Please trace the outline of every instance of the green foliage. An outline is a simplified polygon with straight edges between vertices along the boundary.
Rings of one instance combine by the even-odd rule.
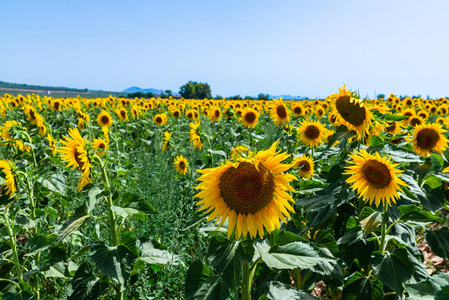
[[[209,84],[205,83],[201,83],[190,81],[189,82],[182,86],[180,88],[179,94],[185,99],[203,99],[207,98],[208,99],[212,98],[211,94],[211,90]]]

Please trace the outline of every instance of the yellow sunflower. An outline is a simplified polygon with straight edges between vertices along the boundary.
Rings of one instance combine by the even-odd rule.
[[[291,109],[295,116],[299,116],[304,114],[304,110],[303,106],[299,103],[297,102],[295,102],[291,104]]]
[[[195,123],[190,123],[190,125],[189,125],[191,128],[189,135],[190,135],[189,140],[193,145],[195,150],[201,150],[203,146],[203,145],[201,137],[201,132],[200,121],[196,121]]]
[[[127,112],[128,111],[124,108],[117,108],[119,109],[115,109],[117,110],[115,111],[117,115],[120,119],[120,120],[124,121],[128,121],[129,120]]]
[[[259,113],[255,110],[249,107],[243,109],[241,116],[239,119],[245,127],[251,128],[255,128],[258,122],[259,118]]]
[[[425,157],[430,155],[432,150],[437,152],[441,154],[448,146],[448,139],[442,134],[446,132],[440,124],[417,125],[414,130],[413,145],[413,149],[417,154]]]
[[[111,116],[107,111],[103,110],[102,110],[100,114],[97,117],[97,122],[98,126],[103,127],[109,127],[112,125],[113,121]]]
[[[209,111],[209,118],[211,121],[212,122],[216,122],[220,120],[222,113],[221,114],[221,109],[218,107],[212,107]]]
[[[347,162],[353,165],[347,167],[343,174],[347,175],[351,175],[346,181],[347,183],[352,184],[351,188],[357,192],[359,198],[363,197],[370,205],[375,202],[377,208],[382,201],[382,206],[386,203],[391,206],[391,202],[396,203],[396,199],[399,199],[398,191],[404,192],[403,191],[400,186],[409,186],[397,176],[404,171],[395,168],[400,164],[394,164],[390,162],[391,158],[382,158],[377,151],[374,155],[368,153],[364,148],[358,152],[356,150],[348,156],[353,160]]]
[[[414,127],[424,124],[424,120],[420,117],[415,115],[415,116],[410,117],[409,120],[409,124],[413,127]]]
[[[187,172],[188,174],[188,160],[181,155],[180,155],[175,158],[174,163],[177,172],[181,175],[186,175]]]
[[[401,123],[402,122],[392,121],[391,122],[387,122],[387,125],[385,129],[387,133],[390,133],[394,135],[401,133],[403,129]]]
[[[342,88],[339,88],[339,94],[330,95],[328,98],[336,100],[333,103],[337,112],[337,120],[338,124],[345,125],[349,130],[353,130],[357,132],[357,136],[359,140],[369,133],[369,129],[372,124],[373,119],[372,114],[360,100],[353,97],[351,92],[343,86]]]
[[[195,117],[195,111],[192,109],[189,110],[185,113],[187,114],[185,114],[188,120],[193,120]]]
[[[312,177],[314,173],[314,162],[312,158],[305,155],[302,155],[298,157],[293,158],[292,167],[294,169],[299,169],[298,174],[299,177],[308,178]]]
[[[285,123],[290,121],[289,111],[287,107],[283,103],[282,99],[274,99],[272,105],[271,104],[270,116],[273,120],[275,122],[276,126],[283,126]]]
[[[255,153],[249,158],[239,158],[237,162],[225,162],[220,167],[198,170],[203,175],[197,179],[203,182],[195,188],[203,190],[194,196],[201,199],[197,204],[201,206],[200,211],[210,214],[207,221],[217,218],[216,223],[220,221],[218,228],[228,219],[228,238],[234,233],[236,238],[245,237],[249,234],[251,238],[255,238],[257,234],[263,239],[265,229],[269,233],[273,231],[275,227],[280,228],[280,220],[286,222],[286,217],[290,217],[289,211],[293,213],[294,209],[289,202],[295,202],[287,191],[294,191],[289,182],[296,178],[292,174],[281,174],[290,169],[290,165],[280,163],[290,155],[275,150],[279,142],[277,141],[267,150]]]
[[[16,180],[14,174],[14,167],[9,160],[0,160],[0,168],[4,174],[5,175],[4,184],[6,187],[6,194],[10,196],[11,197],[13,196],[17,189]]]
[[[238,146],[234,148],[233,147],[230,151],[230,154],[231,160],[235,161],[236,160],[241,157],[248,152],[248,148],[244,146]]]
[[[53,137],[49,134],[47,136],[48,143],[49,141],[49,146],[52,152],[52,155],[55,156],[57,152],[57,149],[56,142]]]
[[[165,131],[164,136],[164,141],[162,149],[162,152],[164,152],[167,148],[169,145],[172,134],[173,133],[171,133],[167,131]]]
[[[298,136],[298,140],[302,143],[308,146],[313,147],[319,146],[323,141],[325,130],[326,132],[325,126],[318,121],[310,121],[304,120],[299,124],[299,128],[297,128]]]
[[[161,114],[156,114],[153,119],[153,122],[158,125],[163,125],[167,124],[167,117],[165,113]]]
[[[96,138],[95,140],[94,138],[93,147],[94,151],[100,155],[101,156],[106,153],[106,152],[108,148],[108,144],[104,139],[100,138]]]
[[[25,127],[21,126],[21,123],[16,121],[5,121],[7,122],[3,123],[3,127],[0,127],[0,139],[5,141],[12,142],[13,142],[13,145],[17,147],[20,151],[24,151],[28,152],[32,149],[29,145],[25,145],[23,141],[17,138],[13,138],[13,136],[15,136],[21,132],[25,132],[27,130]]]

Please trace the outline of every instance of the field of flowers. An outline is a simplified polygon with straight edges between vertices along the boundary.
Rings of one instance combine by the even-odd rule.
[[[428,100],[390,95],[387,99],[361,99],[357,94],[343,87],[325,100],[283,101],[189,99],[55,98],[32,95],[14,97],[6,94],[0,100],[0,292],[3,299],[361,299],[449,299],[449,251],[448,208],[449,156],[447,135],[449,100],[445,98]],[[420,249],[424,245],[440,261],[429,260]]]

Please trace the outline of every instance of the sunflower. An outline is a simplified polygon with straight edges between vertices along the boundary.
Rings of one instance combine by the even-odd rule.
[[[441,154],[448,146],[448,141],[443,134],[447,131],[444,130],[440,124],[429,124],[427,125],[419,125],[415,127],[413,140],[413,149],[418,155],[425,156],[429,156],[432,150],[437,152]]]
[[[387,125],[385,129],[387,133],[390,133],[394,135],[398,134],[402,132],[402,127],[401,122],[397,122],[393,121],[391,122],[387,122]]]
[[[417,127],[415,126],[421,125],[425,122],[424,121],[421,117],[414,115],[416,116],[413,116],[409,118],[409,122],[412,127]]]
[[[112,125],[113,121],[110,114],[106,111],[104,110],[102,110],[100,114],[97,117],[97,124],[101,127],[109,127]]]
[[[291,108],[292,112],[296,115],[294,116],[299,116],[304,114],[304,110],[303,106],[299,103],[293,103],[292,105],[291,103]]]
[[[202,140],[201,137],[201,130],[200,123],[201,122],[197,121],[194,123],[190,123],[190,125],[189,125],[191,128],[189,135],[190,135],[189,140],[193,145],[195,150],[201,150],[203,146]]]
[[[23,137],[23,133],[27,130],[25,127],[21,126],[21,123],[16,121],[5,121],[7,122],[3,123],[3,127],[0,127],[0,139],[5,141],[12,142],[20,151],[24,151],[28,152],[32,149],[29,145],[25,145],[23,140],[14,137],[17,137],[15,136]]]
[[[295,191],[288,183],[297,177],[281,173],[290,169],[290,165],[280,163],[290,155],[275,150],[280,141],[276,141],[268,150],[255,153],[249,158],[239,158],[237,162],[227,162],[218,167],[197,171],[204,175],[197,179],[203,182],[195,188],[203,190],[194,196],[201,199],[197,204],[203,206],[199,209],[209,215],[208,221],[217,218],[216,223],[220,221],[218,228],[228,219],[228,238],[234,233],[237,238],[249,236],[254,239],[258,233],[262,239],[264,235],[264,226],[268,233],[281,226],[279,220],[286,222],[285,217],[291,217],[288,211],[295,212],[289,201],[294,202],[293,198],[285,191]]]
[[[442,117],[438,117],[436,120],[436,123],[441,125],[444,126],[445,126],[447,121],[446,118]]]
[[[172,108],[170,112],[173,117],[175,118],[179,118],[181,116],[181,112],[180,109],[176,108]]]
[[[188,120],[193,120],[195,117],[195,111],[192,109],[191,109],[186,112],[186,116]]]
[[[172,136],[172,133],[171,133],[167,131],[165,131],[164,136],[164,141],[162,149],[162,153],[163,152],[166,150],[169,145],[171,136]]]
[[[186,175],[187,172],[188,174],[188,160],[181,155],[178,156],[177,155],[174,161],[174,164],[176,168],[176,171],[181,175]]]
[[[210,109],[209,114],[209,118],[211,121],[212,122],[216,122],[220,120],[222,113],[221,114],[221,109],[218,107],[214,107]]]
[[[274,99],[272,105],[271,104],[270,116],[273,120],[275,122],[276,126],[281,126],[290,121],[289,112],[289,111],[282,101],[282,99]]]
[[[156,114],[153,119],[153,122],[158,125],[163,125],[167,124],[167,117],[165,113],[161,113],[163,114]]]
[[[310,121],[304,120],[299,124],[299,128],[297,128],[298,136],[298,140],[304,144],[311,147],[315,147],[321,144],[323,141],[325,129],[325,126],[318,121]]]
[[[25,108],[25,112],[27,115],[27,117],[31,124],[36,124],[37,120],[37,116],[38,114],[34,108],[28,105]]]
[[[255,128],[258,122],[259,118],[259,113],[255,110],[251,108],[247,107],[248,108],[243,109],[241,116],[239,119],[243,124],[246,127],[251,128]]]
[[[100,156],[107,152],[108,147],[108,143],[105,140],[100,138],[96,138],[95,140],[94,138],[93,147],[94,151],[100,155]]]
[[[47,139],[49,143],[49,147],[51,148],[52,154],[54,156],[56,155],[57,151],[57,149],[56,142],[50,134],[48,134],[47,137]]]
[[[6,185],[6,194],[10,196],[11,197],[13,196],[17,189],[16,180],[14,174],[14,167],[9,160],[0,160],[0,168],[4,174],[5,176],[4,182],[5,181],[4,185]]]
[[[117,108],[119,109],[115,109],[117,110],[115,111],[117,115],[120,119],[120,120],[124,121],[128,121],[129,119],[127,114],[127,110],[124,108]]]
[[[338,123],[346,126],[349,130],[353,130],[357,132],[358,139],[362,139],[369,132],[369,128],[372,124],[373,119],[372,114],[360,100],[353,97],[351,92],[343,86],[342,88],[339,88],[339,94],[330,95],[328,98],[331,99],[335,99],[334,103],[335,109],[338,112],[337,117],[337,121]]]
[[[62,108],[62,104],[60,100],[55,100],[51,102],[51,108],[55,111],[60,111]]]
[[[347,183],[352,184],[351,188],[357,191],[359,198],[363,197],[370,205],[375,202],[377,208],[381,201],[383,206],[386,203],[391,206],[391,202],[396,203],[396,199],[399,199],[398,190],[403,192],[400,186],[409,186],[399,178],[398,174],[404,172],[395,168],[400,164],[394,164],[390,162],[391,158],[382,158],[377,151],[374,155],[368,153],[364,148],[358,152],[356,150],[348,156],[352,158],[352,161],[347,161],[352,166],[348,166],[343,174],[347,175],[351,175],[346,181]]]
[[[67,167],[73,166],[72,170],[78,167],[82,174],[82,176],[78,183],[78,191],[82,190],[86,184],[91,182],[89,178],[90,170],[92,166],[89,159],[88,153],[86,149],[86,142],[81,136],[77,128],[70,128],[69,131],[69,137],[63,135],[65,141],[61,140],[60,142],[65,146],[61,147],[60,151],[62,158],[63,163],[67,162]]]
[[[302,155],[298,157],[293,158],[292,167],[294,169],[299,169],[298,174],[299,177],[308,178],[312,177],[314,173],[314,162],[312,158],[305,155]]]
[[[241,157],[248,152],[248,148],[244,146],[238,146],[234,148],[233,147],[230,151],[230,154],[231,160],[235,161],[236,160]]]

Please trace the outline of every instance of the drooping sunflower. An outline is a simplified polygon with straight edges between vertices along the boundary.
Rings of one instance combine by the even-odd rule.
[[[21,126],[21,123],[16,121],[6,121],[0,129],[0,139],[5,141],[12,142],[11,145],[12,144],[17,147],[20,151],[24,151],[28,152],[32,149],[29,145],[25,145],[26,140],[22,140],[18,138],[12,137],[15,136],[20,135],[20,137],[23,137],[23,133],[22,135],[21,132],[26,132],[27,129],[25,127]]]
[[[342,88],[339,88],[339,94],[331,95],[327,98],[336,100],[333,103],[337,112],[337,120],[338,124],[345,125],[349,130],[353,130],[357,132],[357,136],[359,140],[363,138],[369,131],[369,129],[372,124],[373,117],[370,111],[360,100],[353,97],[351,92],[343,86]]]
[[[191,123],[189,125],[191,128],[189,135],[189,140],[193,145],[195,150],[201,150],[203,146],[202,140],[201,137],[201,130],[200,121],[195,121],[197,122]]]
[[[273,99],[273,102],[271,106],[270,112],[270,116],[273,120],[275,122],[276,126],[282,126],[286,123],[290,121],[290,117],[289,115],[290,113],[288,109],[281,99]]]
[[[302,143],[308,146],[313,147],[319,146],[323,141],[325,130],[325,126],[318,121],[311,121],[303,120],[299,125],[297,129],[298,135],[298,140]]]
[[[289,201],[293,203],[293,199],[287,192],[295,190],[288,184],[296,177],[290,174],[282,174],[292,166],[280,163],[290,155],[275,150],[279,142],[277,141],[267,150],[255,153],[249,158],[239,158],[237,162],[225,162],[221,166],[197,171],[204,175],[197,179],[203,182],[195,188],[203,190],[194,196],[201,199],[196,205],[202,206],[199,210],[209,214],[208,221],[218,218],[215,223],[220,222],[218,228],[228,219],[228,238],[234,233],[236,238],[245,237],[249,234],[251,238],[255,238],[257,234],[263,239],[265,229],[269,233],[280,226],[280,220],[285,222],[290,216],[289,212],[295,212]]]
[[[174,164],[176,168],[176,171],[181,175],[186,175],[187,172],[188,174],[188,160],[181,155],[178,156],[177,155],[174,161]]]
[[[172,134],[171,132],[165,131],[164,136],[164,141],[162,149],[162,153],[163,152],[166,150],[170,143],[170,141]]]
[[[255,110],[249,107],[243,109],[241,116],[239,119],[245,127],[251,128],[255,128],[258,122],[259,118],[259,113]]]
[[[14,165],[8,160],[3,160],[5,159],[1,160],[0,161],[0,168],[4,174],[5,176],[5,181],[4,185],[6,186],[6,194],[12,197],[17,190],[17,186],[16,181],[14,174]]]
[[[48,143],[49,141],[49,146],[52,152],[52,155],[55,156],[57,152],[57,149],[56,142],[53,137],[49,134],[47,136]]]
[[[308,178],[312,177],[314,173],[314,162],[312,158],[305,155],[301,155],[301,156],[293,158],[292,167],[294,169],[299,169],[298,173],[297,174],[299,177]]]
[[[100,114],[97,117],[97,122],[98,126],[103,127],[109,127],[112,125],[113,121],[111,116],[107,111],[103,110],[102,110]]]
[[[104,139],[100,138],[96,138],[93,143],[92,145],[95,152],[99,154],[101,156],[105,154],[108,148],[108,144]]]
[[[414,131],[414,135],[412,140],[413,144],[413,150],[419,155],[426,157],[430,155],[433,150],[441,154],[448,146],[448,142],[447,138],[442,134],[446,132],[440,124],[433,124],[429,124],[419,125],[415,127]]]
[[[163,125],[167,124],[167,117],[165,113],[161,113],[163,114],[156,114],[153,119],[153,122],[158,125]]]
[[[364,148],[358,152],[356,150],[348,156],[353,159],[347,162],[353,165],[347,167],[343,174],[347,175],[351,175],[346,181],[347,183],[352,184],[351,188],[357,192],[359,198],[364,198],[365,202],[369,202],[370,206],[374,202],[378,208],[381,202],[383,206],[386,203],[391,206],[391,202],[396,203],[396,199],[399,199],[398,191],[404,192],[403,191],[400,186],[409,186],[397,176],[404,171],[396,169],[399,164],[390,163],[391,158],[382,158],[377,151],[375,154],[369,154]]]

